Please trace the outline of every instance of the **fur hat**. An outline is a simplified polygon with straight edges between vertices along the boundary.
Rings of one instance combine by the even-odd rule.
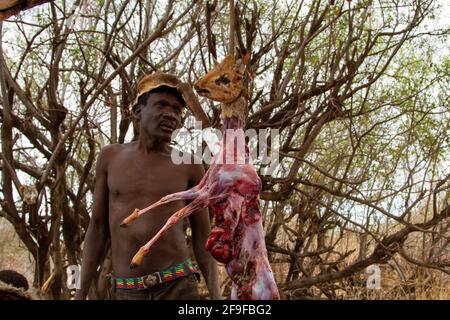
[[[174,75],[160,72],[156,72],[145,76],[140,80],[137,86],[137,93],[136,97],[131,105],[131,109],[133,111],[138,102],[139,97],[148,92],[162,86],[167,86],[176,89],[181,95],[185,103],[193,113],[197,119],[201,121],[204,127],[210,126],[210,121],[200,104],[190,85],[183,82]]]
[[[0,300],[39,300],[38,296],[29,290],[26,290],[22,288],[17,288],[4,282],[0,281]]]

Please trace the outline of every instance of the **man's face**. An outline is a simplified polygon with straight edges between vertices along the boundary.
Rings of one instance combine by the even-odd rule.
[[[140,132],[145,132],[148,136],[164,142],[170,142],[173,131],[180,127],[181,123],[181,118],[182,104],[174,94],[167,92],[157,92],[155,93],[150,93],[145,105],[139,105],[136,110],[136,116],[140,123]]]

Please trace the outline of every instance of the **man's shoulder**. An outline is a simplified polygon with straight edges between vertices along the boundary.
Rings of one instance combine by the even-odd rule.
[[[137,143],[133,142],[129,142],[131,143],[125,143],[121,144],[117,143],[107,145],[102,148],[101,147],[100,154],[108,154],[115,153],[123,151],[132,149],[135,144]]]
[[[119,154],[128,150],[132,150],[134,143],[132,142],[130,143],[118,144],[118,143],[106,145],[100,151],[98,157],[98,162],[104,163],[102,164],[105,165],[115,158]]]

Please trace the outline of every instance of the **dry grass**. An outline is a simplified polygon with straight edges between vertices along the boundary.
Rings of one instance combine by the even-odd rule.
[[[30,285],[33,283],[34,267],[34,260],[18,237],[12,225],[4,218],[0,218],[0,270],[12,269],[24,275],[27,279]]]
[[[427,268],[410,263],[397,253],[385,264],[377,265],[380,269],[380,289],[368,289],[367,283],[370,273],[361,272],[350,277],[337,281],[330,285],[335,291],[337,299],[397,300],[450,300],[450,275],[435,269]],[[419,233],[411,233],[404,244],[405,250],[410,257],[421,260],[429,254],[433,244],[430,236]],[[354,250],[343,263],[339,264],[340,270],[355,262],[358,258],[360,245],[360,236],[355,232],[347,231],[337,245],[335,250],[342,253]],[[328,299],[317,287],[313,287],[299,290],[292,295],[297,299],[311,298],[322,299]],[[272,263],[273,269],[277,283],[284,283],[289,267],[288,263],[284,262]],[[221,266],[220,275],[223,290],[228,291],[224,286],[228,283],[225,271]],[[450,250],[444,250],[440,260],[450,261]],[[369,240],[367,250],[369,254],[373,249],[375,244],[374,240]],[[389,232],[396,232],[402,227],[394,224],[389,228]],[[207,295],[207,291],[204,282],[201,283],[202,294]],[[283,261],[281,255],[275,254],[274,258],[279,261]],[[417,216],[414,222],[418,222],[423,217]]]
[[[335,283],[341,289],[336,291],[338,299],[342,299],[357,300],[361,299],[374,300],[450,300],[450,276],[440,271],[412,265],[400,257],[396,256],[396,260],[402,272],[401,276],[396,269],[395,264],[390,261],[388,264],[380,265],[381,277],[381,289],[368,289],[366,284],[370,274],[362,273],[358,274],[349,279],[344,279]],[[273,267],[277,283],[283,283],[288,269],[287,264],[274,264]],[[318,299],[322,299],[326,298],[317,288],[313,287],[308,289],[306,294],[302,297],[297,296],[296,298],[302,298],[313,297]],[[224,268],[221,266],[219,270],[222,288],[226,293],[230,290],[224,287],[229,284]],[[200,289],[202,296],[207,296],[207,290],[203,279],[200,285]]]
[[[450,300],[450,276],[440,271],[413,265],[396,254],[387,264],[380,265],[381,273],[381,289],[368,289],[366,283],[369,275],[363,272],[346,279],[335,282],[336,290],[338,299],[365,299],[376,300],[385,299],[408,300]],[[34,265],[32,258],[18,238],[10,224],[4,219],[0,219],[0,269],[13,269],[25,275],[32,285]],[[336,249],[340,252],[357,249],[346,261],[346,265],[356,261],[360,238],[356,233],[347,232],[339,243]],[[416,233],[410,235],[405,245],[410,255],[418,258],[422,253],[422,248],[425,242],[425,254],[429,245],[429,239],[423,239],[421,234]],[[275,263],[272,265],[277,283],[284,283],[288,268],[288,263]],[[219,268],[221,288],[229,297],[230,283],[227,277],[224,267],[220,264]],[[326,298],[316,286],[302,291],[305,297],[312,297],[320,299]],[[200,285],[200,291],[203,296],[207,296],[207,290],[203,278]],[[373,247],[373,243],[370,243],[368,249],[369,253]],[[447,260],[450,252],[446,251]],[[275,255],[276,260],[279,255]],[[341,264],[341,268],[346,266]],[[296,298],[301,298],[297,294]]]

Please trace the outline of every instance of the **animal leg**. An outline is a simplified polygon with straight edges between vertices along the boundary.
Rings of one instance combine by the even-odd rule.
[[[188,216],[198,209],[205,206],[205,202],[197,198],[186,206],[175,213],[168,219],[166,223],[154,237],[150,241],[140,248],[138,252],[134,256],[130,265],[131,270],[132,269],[141,263],[144,256],[148,254],[151,246],[157,241],[160,240],[158,239],[175,224],[182,219]]]
[[[191,189],[184,191],[172,194],[165,196],[158,201],[151,205],[143,209],[135,209],[129,216],[124,219],[120,225],[120,227],[125,227],[131,223],[143,214],[157,207],[174,201],[181,200],[190,200],[194,199],[199,196],[198,190],[198,186]]]

